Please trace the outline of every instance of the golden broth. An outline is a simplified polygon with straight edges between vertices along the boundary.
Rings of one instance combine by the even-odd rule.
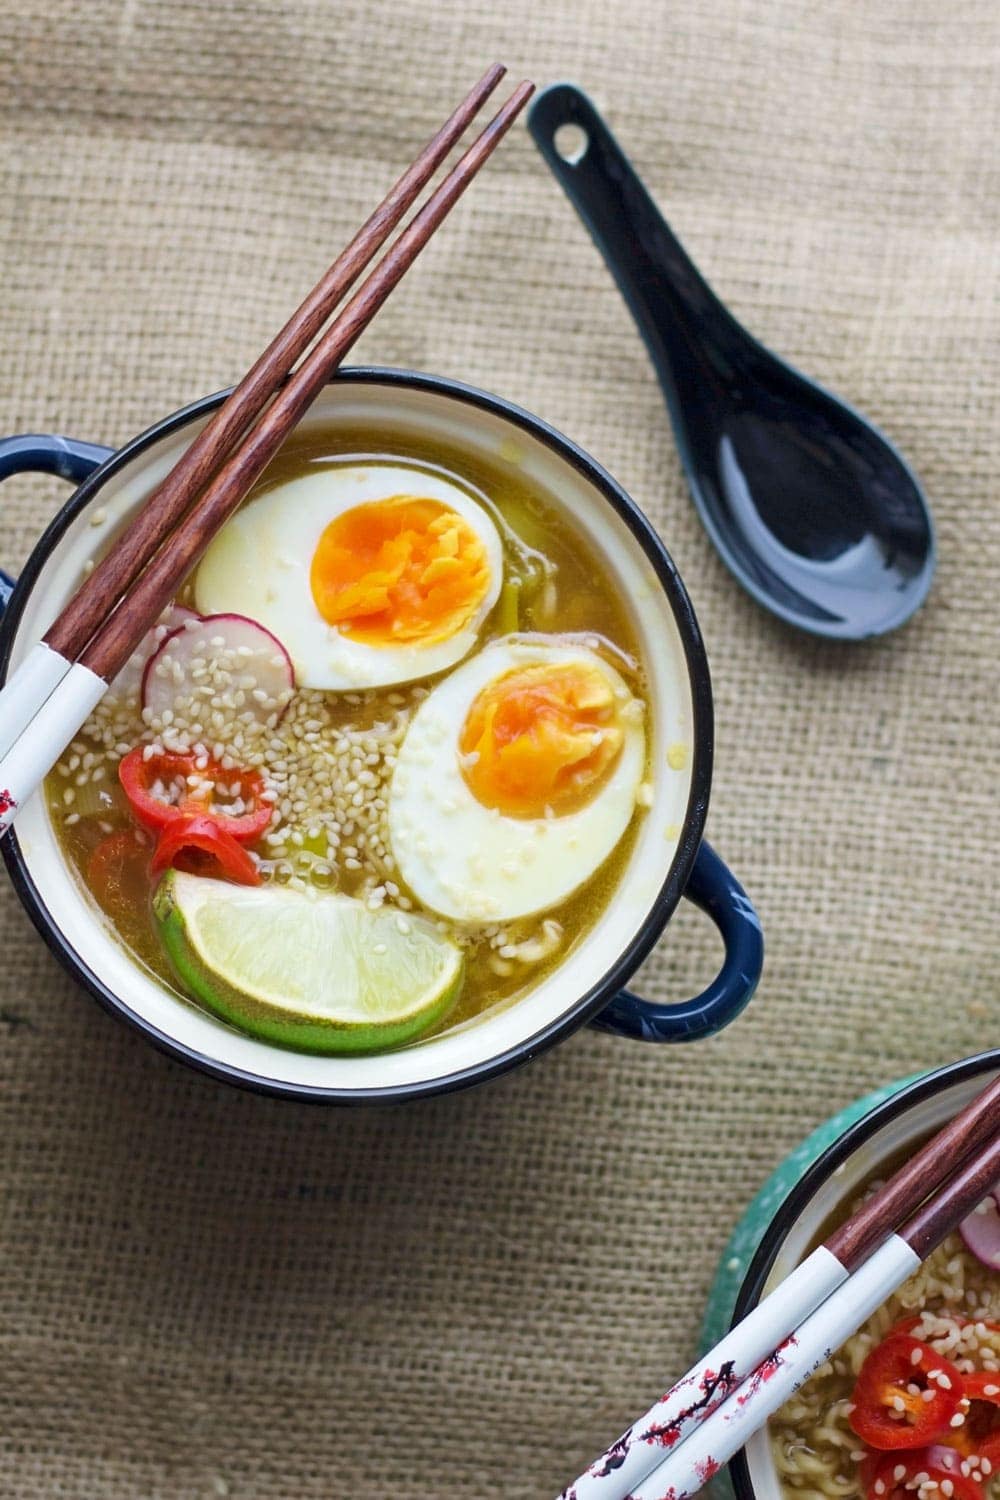
[[[526,481],[515,463],[499,456],[486,459],[405,428],[339,427],[293,435],[249,498],[303,475],[336,464],[406,463],[458,483],[490,513],[503,540],[505,584],[474,648],[516,631],[585,634],[614,665],[640,700],[646,696],[634,624],[602,561],[585,536],[563,520],[548,497]],[[134,826],[116,774],[125,747],[153,741],[135,699],[110,727],[102,704],[45,782],[49,811],[67,859],[131,954],[179,994],[151,915],[151,885],[137,861],[112,877],[92,867],[94,851],[115,833]],[[486,928],[443,923],[466,950],[466,975],[459,1000],[437,1030],[448,1030],[523,997],[558,964],[601,915],[629,857],[635,838],[638,813],[614,851],[590,880],[553,910]],[[426,692],[423,682],[348,694],[323,694],[323,729],[361,733],[395,715],[410,716]],[[329,863],[330,875],[310,875],[311,884],[352,895],[364,892],[368,872],[345,867],[342,855],[318,859],[314,850],[310,871]],[[297,849],[272,851],[258,842],[263,879],[296,882],[300,856],[310,853],[308,831]],[[532,961],[504,959],[499,950],[531,941],[546,919],[555,919],[562,931],[557,945]],[[402,903],[421,910],[396,876]],[[181,603],[193,599],[191,580],[178,596]],[[246,613],[253,616],[252,590],[248,589]],[[647,780],[651,747],[647,744]]]

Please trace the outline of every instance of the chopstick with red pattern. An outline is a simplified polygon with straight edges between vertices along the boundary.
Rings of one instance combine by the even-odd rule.
[[[963,1171],[982,1187],[969,1209],[989,1191],[981,1179],[1000,1149],[1000,1079],[998,1075],[791,1273],[576,1480],[561,1493],[559,1500],[675,1500],[710,1478],[711,1461],[720,1464],[741,1446],[750,1430],[743,1410],[763,1411],[757,1391],[770,1387],[779,1370],[800,1369],[801,1352],[793,1366],[788,1350],[806,1348],[803,1337],[815,1317],[814,1333],[836,1337],[820,1315],[851,1324],[837,1342],[842,1342],[870,1313],[862,1311],[852,1323],[853,1310],[882,1287],[871,1311],[931,1252],[933,1235],[942,1238],[965,1214],[949,1219]],[[732,1435],[743,1433],[722,1459],[719,1455]],[[669,1485],[659,1478],[670,1465]],[[644,1483],[653,1474],[659,1489]],[[796,1378],[801,1384],[815,1366]],[[753,1425],[760,1425],[770,1413],[769,1409]],[[715,1423],[719,1411],[729,1415]]]

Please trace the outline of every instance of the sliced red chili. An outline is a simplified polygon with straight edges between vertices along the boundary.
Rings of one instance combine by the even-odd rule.
[[[991,1470],[1000,1467],[1000,1371],[977,1371],[962,1375],[965,1389],[964,1397],[959,1410],[966,1420],[947,1438],[941,1440],[949,1443],[966,1456],[973,1455],[990,1460]]]
[[[212,817],[229,836],[241,843],[251,842],[262,834],[271,821],[273,809],[263,798],[265,788],[261,774],[257,770],[236,768],[228,771],[211,759],[199,768],[197,758],[193,753],[157,752],[147,756],[147,747],[137,746],[119,764],[119,778],[136,820],[151,832],[158,832],[181,816],[196,813]],[[224,788],[230,797],[242,799],[246,810],[234,815],[226,811],[226,802],[215,795],[217,788]],[[190,789],[190,777],[213,787],[207,794],[195,796]],[[172,802],[153,788],[176,788],[179,783],[184,787]]]
[[[951,1500],[984,1500],[984,1491],[977,1481],[962,1473],[960,1456],[954,1453],[954,1462],[946,1456],[953,1451],[946,1448],[924,1447],[873,1456],[874,1462],[867,1459],[862,1468],[868,1500],[915,1500],[916,1491],[926,1495],[926,1486],[934,1486]],[[947,1491],[941,1488],[947,1482]]]
[[[874,1494],[874,1484],[885,1461],[885,1454],[872,1449],[867,1449],[863,1458],[858,1462],[858,1477],[865,1494],[871,1498]]]
[[[924,1446],[946,1432],[964,1394],[963,1378],[955,1366],[928,1345],[907,1334],[893,1334],[872,1350],[861,1367],[852,1398],[854,1405],[849,1421],[855,1433],[871,1446],[884,1451]]]
[[[212,817],[197,813],[179,815],[161,832],[150,866],[152,875],[158,875],[171,867],[195,874],[221,877],[239,884],[256,885],[261,884],[261,876],[252,856]]]
[[[963,1456],[975,1455],[989,1459],[992,1469],[1000,1469],[1000,1371],[959,1372],[965,1392],[954,1415],[964,1417],[963,1422],[937,1438],[936,1442],[950,1447]],[[948,1310],[943,1316],[960,1327],[981,1322],[991,1331],[1000,1333],[1000,1322],[971,1318],[960,1312]],[[922,1314],[914,1314],[895,1323],[887,1336],[910,1332],[922,1322]]]
[[[94,848],[87,865],[87,886],[100,906],[110,917],[120,916],[123,910],[134,908],[136,886],[145,887],[151,851],[150,846],[136,830],[130,827],[110,833]]]

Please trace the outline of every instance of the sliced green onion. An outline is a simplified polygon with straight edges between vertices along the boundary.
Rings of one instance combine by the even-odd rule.
[[[92,817],[107,818],[115,814],[127,811],[127,805],[116,778],[112,781],[106,777],[100,781],[87,780],[83,785],[77,786],[70,782],[75,793],[73,802],[69,810],[78,814],[81,819]]]
[[[517,633],[520,628],[520,600],[523,581],[518,577],[509,575],[503,583],[499,600],[497,620],[499,630],[504,634]]]

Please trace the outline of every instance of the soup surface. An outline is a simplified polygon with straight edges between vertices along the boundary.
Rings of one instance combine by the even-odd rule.
[[[433,1035],[523,998],[598,919],[631,851],[638,819],[652,797],[644,672],[629,611],[587,539],[502,455],[488,461],[405,430],[331,428],[293,437],[209,551],[46,781],[48,807],[67,858],[122,943],[176,992],[256,1035],[310,1051],[371,1051]]]
[[[837,1500],[1000,1500],[1000,1276],[974,1255],[957,1232],[946,1239],[921,1267],[776,1414],[770,1424],[771,1449],[782,1488],[789,1496],[812,1496]]]

